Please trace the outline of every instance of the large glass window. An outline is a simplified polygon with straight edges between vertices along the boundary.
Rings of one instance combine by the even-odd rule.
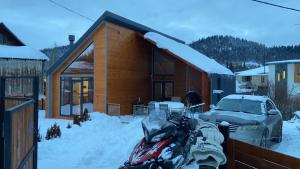
[[[165,53],[164,53],[160,51],[156,51],[154,55],[153,62],[153,73],[156,75],[174,75],[175,73],[175,63],[173,59],[169,57],[166,56]]]
[[[63,73],[66,74],[79,74],[77,73],[86,74],[93,73],[94,71],[94,43],[91,43],[70,65],[65,69]]]
[[[61,115],[69,116],[74,115],[78,115],[82,114],[85,109],[87,109],[89,113],[93,111],[93,78],[91,77],[62,77],[61,80],[61,105],[60,109]]]

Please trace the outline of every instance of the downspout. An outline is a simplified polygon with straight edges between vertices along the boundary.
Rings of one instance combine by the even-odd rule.
[[[48,88],[47,92],[48,90],[47,96],[48,94],[48,98],[47,100],[48,104],[48,108],[47,117],[51,117],[49,118],[53,117],[53,103],[52,105],[53,101],[52,103],[53,96],[53,92],[49,92],[52,91],[53,91],[53,81],[52,74],[51,74],[49,75],[48,75],[47,79],[48,83],[47,88]]]

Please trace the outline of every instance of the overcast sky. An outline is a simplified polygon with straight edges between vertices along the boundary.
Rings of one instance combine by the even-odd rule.
[[[300,12],[291,11],[257,3],[249,0],[149,0],[53,0],[76,11],[95,20],[106,10],[110,11],[165,33],[183,40],[188,43],[212,35],[230,35],[243,38],[265,44],[268,46],[281,45],[291,45],[300,44]],[[67,35],[74,34],[77,40],[92,24],[92,22],[57,6],[47,0],[0,0],[0,21],[4,22],[16,35],[28,45],[38,49],[68,44]],[[264,0],[266,1],[300,9],[300,0]]]

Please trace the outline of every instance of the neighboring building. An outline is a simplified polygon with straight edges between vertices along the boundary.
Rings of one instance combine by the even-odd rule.
[[[264,66],[262,67],[256,68],[238,72],[236,74],[237,86],[236,84],[237,89],[236,92],[239,93],[245,93],[258,91],[260,89],[267,88],[268,86],[268,76],[269,68],[268,66]]]
[[[12,33],[4,23],[0,22],[0,76],[41,76],[43,72],[43,68],[44,62],[48,60],[47,56],[41,52],[25,45],[16,35]],[[10,85],[5,85],[7,86],[6,93],[11,94],[26,93],[26,88],[32,86],[24,82],[19,80],[13,81],[9,81]]]
[[[191,48],[182,41],[122,17],[106,11],[70,49],[47,71],[47,116],[58,118],[69,117],[73,115],[79,115],[86,107],[90,111],[104,112],[109,113],[114,105],[118,105],[121,114],[132,114],[132,103],[139,98],[145,105],[152,100],[162,101],[163,100],[171,100],[172,97],[180,98],[184,101],[186,93],[191,90],[195,91],[200,94],[205,105],[205,110],[208,110],[211,103],[214,103],[223,96],[234,92],[235,88],[235,78],[230,70],[221,65],[214,60],[207,57]]]
[[[268,78],[270,83],[270,87],[273,87],[275,92],[271,92],[273,93],[271,94],[277,97],[299,96],[300,92],[300,59],[296,60],[286,60],[270,62],[266,63],[269,65],[269,73]]]

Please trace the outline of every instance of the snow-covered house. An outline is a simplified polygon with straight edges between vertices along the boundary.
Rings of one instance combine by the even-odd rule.
[[[59,59],[47,72],[47,116],[60,118],[80,114],[86,107],[89,111],[110,112],[113,106],[118,105],[121,114],[131,114],[133,102],[139,98],[145,104],[152,100],[169,100],[173,97],[180,98],[183,102],[187,91],[193,90],[199,93],[206,106],[206,111],[211,103],[213,103],[223,95],[233,93],[235,89],[235,79],[231,71],[218,63],[214,60],[209,58],[186,45],[183,41],[117,15],[110,12],[105,12],[69,50],[66,54]]]
[[[25,45],[14,33],[12,33],[4,23],[0,22],[0,76],[38,76],[42,75],[44,62],[48,60],[47,56],[41,52],[30,47]],[[24,90],[24,84],[19,81],[10,83],[12,84],[6,86],[10,87],[5,90],[9,93],[13,91],[17,92],[23,88]]]
[[[297,59],[293,60],[286,60],[269,62],[267,63],[269,67],[269,72],[268,77],[270,84],[270,88],[271,86],[274,90],[275,91],[271,93],[276,97],[279,96],[277,97],[299,96],[300,92],[300,59]]]
[[[268,77],[269,67],[267,66],[263,66],[261,67],[260,67],[243,71],[239,72],[236,72],[236,76],[237,84],[236,86],[237,88],[236,92],[238,93],[251,92],[256,91],[260,88],[267,88],[268,86]]]

